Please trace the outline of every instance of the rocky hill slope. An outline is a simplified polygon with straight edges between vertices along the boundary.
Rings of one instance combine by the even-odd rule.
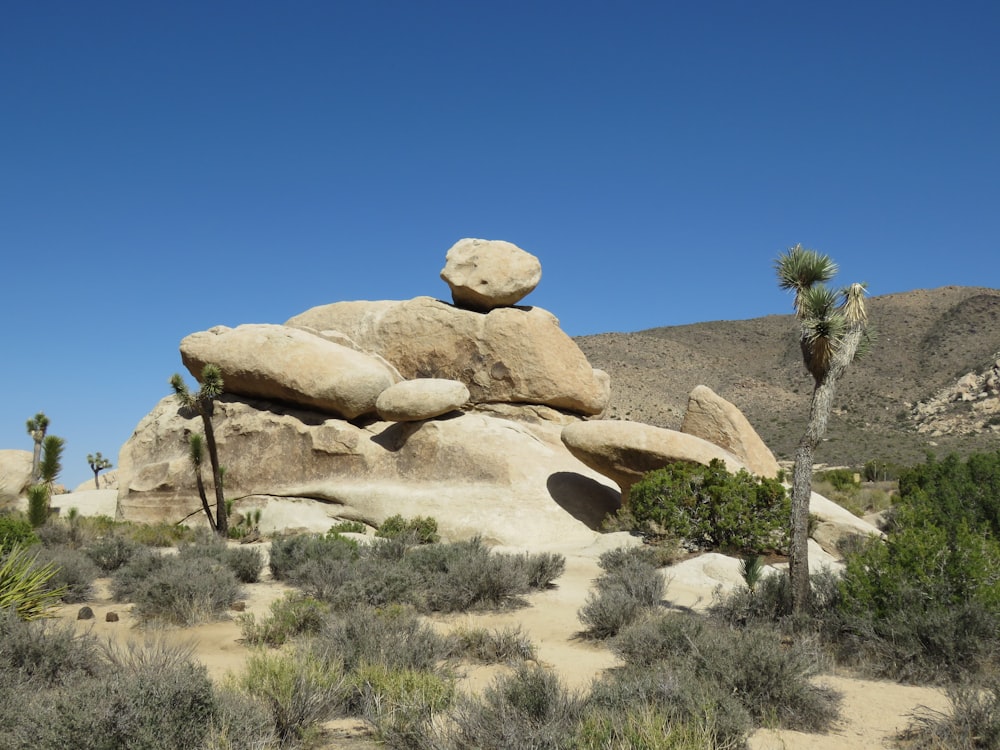
[[[850,369],[839,388],[826,440],[817,451],[817,460],[832,465],[860,465],[870,460],[910,463],[921,460],[929,449],[939,455],[998,449],[1000,440],[1000,289],[944,287],[870,298],[869,310],[878,336],[872,351]],[[785,315],[738,321],[723,321],[581,337],[575,339],[593,365],[610,373],[612,390],[608,416],[677,429],[683,417],[689,391],[702,383],[740,408],[779,458],[790,459],[807,419],[812,381],[802,365],[794,317]]]

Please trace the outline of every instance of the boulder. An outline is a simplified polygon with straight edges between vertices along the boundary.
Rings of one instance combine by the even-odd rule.
[[[105,471],[101,471],[98,476],[97,487],[95,487],[95,483],[93,479],[86,480],[78,485],[72,492],[83,492],[96,489],[109,490],[117,490],[118,486],[118,473],[117,469],[110,469]]]
[[[716,445],[700,438],[680,432],[630,421],[610,420],[593,420],[573,423],[565,426],[561,434],[562,441],[574,456],[591,468],[616,482],[622,490],[622,502],[626,505],[629,490],[646,472],[660,468],[677,461],[687,461],[707,465],[715,458],[722,459],[729,471],[735,472],[746,467],[737,457]]]
[[[465,413],[450,419],[403,423],[375,422],[362,426],[315,412],[225,394],[217,403],[213,421],[222,464],[226,466],[226,494],[239,499],[235,508],[261,507],[261,531],[293,527],[327,529],[337,519],[357,519],[375,527],[393,514],[435,516],[443,537],[454,539],[480,534],[489,542],[515,545],[548,544],[554,539],[584,544],[592,542],[602,518],[619,507],[619,494],[610,482],[575,459],[558,439],[563,424],[543,419],[529,406],[519,421],[478,413]],[[118,518],[144,522],[198,519],[201,511],[187,448],[187,434],[202,427],[169,396],[141,421],[119,454]]]
[[[856,516],[838,504],[813,491],[810,498],[810,515],[816,516],[816,523],[811,535],[812,539],[828,554],[838,559],[843,557],[842,545],[849,537],[857,537],[863,539],[873,536],[884,538],[884,533],[871,523]]]
[[[508,242],[477,239],[463,239],[453,245],[446,255],[446,265],[439,275],[449,285],[455,305],[466,309],[485,312],[498,307],[514,305],[532,291],[541,280],[541,265],[538,258]]]
[[[437,378],[457,380],[469,387],[471,403],[500,402],[542,404],[584,415],[601,414],[608,400],[607,380],[597,374],[575,342],[560,329],[557,318],[541,308],[498,308],[484,314],[463,310],[425,296],[406,301],[342,302],[316,307],[288,320],[285,324],[326,334],[340,332],[365,351],[388,360],[404,379]]]
[[[459,381],[435,378],[421,378],[401,382],[391,386],[380,394],[376,402],[376,410],[380,418],[386,421],[403,422],[430,419],[459,409],[467,403],[470,395],[467,387]]]
[[[350,419],[374,412],[376,399],[381,392],[398,380],[398,376],[381,362],[363,353],[300,329],[276,325],[251,324],[231,328],[220,326],[187,336],[180,344],[182,361],[194,377],[200,378],[205,364],[216,364],[222,372],[225,391],[244,396],[276,400]]]
[[[687,408],[680,431],[706,440],[730,452],[742,461],[750,472],[763,477],[776,478],[780,468],[773,454],[739,409],[704,385],[698,385],[690,393]]]
[[[31,483],[31,473],[33,456],[32,452],[23,450],[0,450],[0,503],[10,502],[24,495]]]

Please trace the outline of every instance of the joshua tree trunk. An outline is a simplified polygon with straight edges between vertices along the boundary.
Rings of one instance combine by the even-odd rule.
[[[837,381],[853,360],[863,335],[863,330],[858,326],[846,334],[833,358],[831,366],[821,379],[816,382],[811,401],[809,422],[796,450],[793,476],[791,506],[791,533],[789,555],[792,615],[810,611],[811,595],[808,556],[808,536],[809,513],[815,449],[826,432],[829,416],[832,410]]]
[[[222,474],[219,461],[218,451],[211,419],[213,409],[210,401],[208,407],[202,411],[202,416],[208,452],[213,475],[213,481],[216,498],[216,512],[215,516],[216,532],[223,539],[228,538],[228,517],[226,511]]]

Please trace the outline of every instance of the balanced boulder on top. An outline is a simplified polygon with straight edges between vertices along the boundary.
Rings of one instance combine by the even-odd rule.
[[[457,306],[472,310],[488,311],[498,307],[514,305],[535,289],[541,278],[541,265],[538,258],[508,242],[477,239],[462,239],[447,252],[445,266],[440,276],[450,287],[453,300]]]

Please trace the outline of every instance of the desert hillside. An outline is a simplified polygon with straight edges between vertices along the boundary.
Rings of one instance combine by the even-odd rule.
[[[968,287],[942,287],[870,298],[869,310],[878,336],[871,351],[851,368],[840,386],[825,443],[817,451],[818,462],[857,465],[872,459],[909,463],[921,460],[929,449],[939,454],[996,449],[1000,436],[1000,398],[985,385],[1000,351],[1000,290]],[[812,381],[802,365],[794,317],[789,314],[739,321],[721,321],[576,338],[593,365],[611,373],[612,393],[608,415],[677,429],[682,419],[689,391],[697,384],[707,385],[740,408],[780,459],[790,458],[806,421]]]

